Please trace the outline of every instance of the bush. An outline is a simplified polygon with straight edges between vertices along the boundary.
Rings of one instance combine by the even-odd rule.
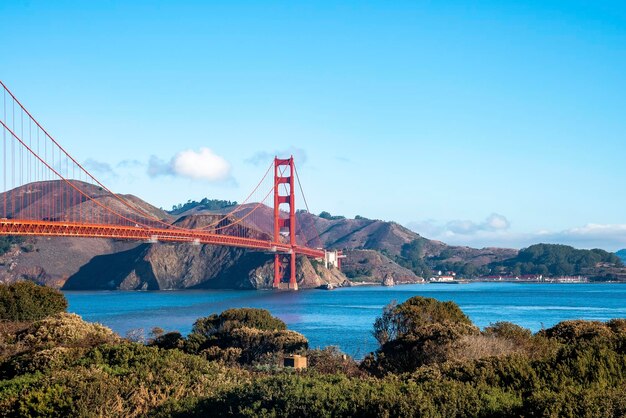
[[[382,316],[376,319],[373,334],[381,345],[387,342],[395,339],[404,337],[410,334],[422,334],[421,328],[428,325],[437,323],[444,324],[457,324],[473,326],[471,321],[460,309],[454,302],[441,302],[435,299],[416,296],[411,298],[398,306],[394,302],[384,307]]]
[[[68,313],[60,313],[33,323],[28,329],[17,335],[17,340],[32,349],[39,349],[63,346],[72,347],[91,347],[106,343],[118,342],[121,339],[112,330],[100,324],[83,321],[79,315]]]
[[[181,403],[176,413],[161,411],[156,416],[195,417],[216,416],[263,417],[398,417],[507,416],[522,403],[518,397],[496,388],[482,386],[474,387],[468,384],[456,382],[428,382],[417,384],[413,382],[394,379],[348,378],[342,375],[304,375],[283,373],[279,375],[256,379],[251,383],[230,388],[222,392],[199,401]]]
[[[502,321],[491,324],[484,329],[483,334],[487,336],[506,339],[518,343],[526,341],[532,337],[532,333],[530,330],[509,322]]]
[[[246,372],[227,368],[215,362],[211,363],[201,357],[185,354],[178,350],[165,350],[122,341],[113,345],[102,345],[85,351],[79,356],[40,373],[15,377],[10,380],[0,380],[0,416],[115,416],[132,417],[145,416],[167,402],[174,402],[186,397],[204,397],[212,395],[219,389],[225,389],[234,384],[241,384],[248,381]]]
[[[150,341],[148,345],[155,346],[164,349],[182,349],[184,346],[184,339],[180,333],[181,332],[173,331],[158,336]]]
[[[202,353],[208,358],[230,362],[236,356],[241,364],[253,364],[265,359],[270,359],[270,354],[294,353],[308,349],[308,341],[304,336],[296,332],[287,330],[284,322],[272,316],[267,310],[246,308],[226,310],[219,315],[214,314],[196,321],[189,335],[182,346],[185,352],[197,354]],[[226,352],[230,348],[235,348],[239,350],[237,356],[232,352]]]
[[[23,281],[8,285],[0,285],[0,319],[15,321],[36,320],[42,319],[46,317],[66,310],[68,305],[64,296],[60,291],[44,286],[40,286],[28,281]]]
[[[435,299],[416,296],[411,298],[399,305],[391,304],[385,307],[382,316],[375,321],[373,334],[381,344],[375,355],[368,356],[363,363],[363,368],[375,374],[382,375],[389,373],[400,373],[412,371],[423,365],[450,360],[456,342],[463,336],[478,335],[479,331],[454,302],[440,302]]]
[[[192,329],[192,333],[201,335],[205,337],[210,337],[216,333],[238,328],[245,327],[271,331],[286,329],[286,324],[281,320],[272,316],[269,311],[263,309],[245,308],[230,309],[223,312],[219,315],[214,314],[207,317],[198,319],[194,324]]]
[[[591,340],[597,338],[606,338],[612,336],[613,333],[611,329],[604,323],[597,321],[572,320],[570,321],[564,321],[559,323],[553,327],[541,331],[537,334],[554,339],[562,343],[574,343],[583,340]],[[620,324],[615,322],[612,324]]]
[[[309,350],[307,353],[309,368],[321,374],[335,374],[340,373],[350,377],[360,377],[364,375],[363,371],[359,367],[358,363],[353,359],[342,352],[336,346],[331,346],[323,349]]]

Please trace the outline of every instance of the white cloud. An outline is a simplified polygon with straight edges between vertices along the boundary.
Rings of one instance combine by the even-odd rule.
[[[208,148],[202,148],[198,151],[192,150],[187,150],[179,152],[168,162],[162,160],[153,155],[150,159],[148,166],[148,174],[152,177],[163,175],[168,175],[184,177],[196,180],[200,180],[212,182],[219,182],[231,179],[231,166],[224,158],[218,155]]]
[[[481,225],[482,229],[487,230],[493,231],[508,230],[510,227],[510,223],[507,218],[502,215],[496,213],[492,213]]]

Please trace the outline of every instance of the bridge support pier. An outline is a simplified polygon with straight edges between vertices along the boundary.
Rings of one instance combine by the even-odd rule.
[[[277,289],[281,289],[298,290],[298,285],[296,276],[297,258],[296,253],[292,252],[291,254],[275,254],[274,263],[274,276],[273,287]],[[288,268],[289,274],[288,282],[284,281],[286,274]]]
[[[289,289],[294,290],[298,290],[298,286],[296,278],[296,255],[295,251],[292,251],[291,255],[290,264],[290,274],[289,285]]]

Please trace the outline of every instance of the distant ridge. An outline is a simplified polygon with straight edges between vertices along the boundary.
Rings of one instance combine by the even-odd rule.
[[[626,249],[624,249],[617,251],[616,254],[625,264],[626,262]]]

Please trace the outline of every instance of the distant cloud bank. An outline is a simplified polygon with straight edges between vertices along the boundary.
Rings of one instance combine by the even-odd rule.
[[[103,162],[95,160],[96,159],[89,158],[83,162],[83,167],[87,170],[95,174],[109,176],[116,176],[110,164]]]
[[[594,223],[558,231],[552,231],[544,230],[526,233],[510,231],[510,221],[505,216],[493,213],[482,222],[476,222],[464,220],[454,220],[446,222],[431,220],[408,223],[407,227],[427,238],[439,240],[454,245],[464,245],[478,247],[504,247],[521,248],[538,243],[549,243],[570,245],[579,248],[600,248],[610,251],[615,251],[626,247],[626,224],[598,224]]]
[[[293,155],[297,166],[301,166],[305,164],[307,160],[307,153],[304,149],[292,146],[285,149],[280,150],[276,150],[272,153],[264,151],[260,151],[245,160],[245,162],[253,165],[268,164],[277,156],[280,158],[287,158],[292,155]]]
[[[430,236],[443,240],[444,237],[465,236],[473,236],[483,232],[491,232],[504,231],[510,229],[510,221],[504,216],[496,213],[492,213],[483,221],[478,223],[468,220],[453,220],[446,222],[442,222],[431,219],[420,222],[410,222],[407,227],[425,236]]]

